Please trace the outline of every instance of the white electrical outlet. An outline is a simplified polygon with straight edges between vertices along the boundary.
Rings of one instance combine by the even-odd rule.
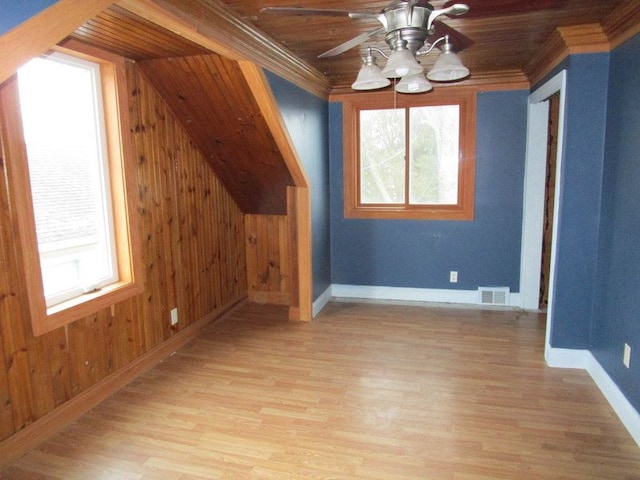
[[[626,343],[624,344],[623,359],[623,363],[627,369],[630,367],[631,349],[631,346]]]
[[[450,271],[450,283],[457,283],[458,281],[458,272],[456,271]]]
[[[171,326],[177,325],[178,323],[178,312],[177,308],[173,308],[171,311]]]

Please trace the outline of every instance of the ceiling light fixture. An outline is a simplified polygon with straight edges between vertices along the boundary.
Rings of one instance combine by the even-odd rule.
[[[453,51],[452,46],[446,38],[442,51],[431,70],[428,72],[427,76],[430,80],[443,82],[460,80],[468,76],[470,72],[468,68],[464,66],[458,57]]]
[[[368,47],[366,55],[363,59],[364,63],[359,72],[356,80],[351,87],[356,90],[371,90],[383,88],[389,85],[389,78],[401,78],[394,89],[401,93],[422,93],[432,90],[433,86],[427,79],[439,82],[449,82],[462,80],[470,74],[469,69],[464,66],[454,51],[448,35],[439,38],[426,49],[422,49],[412,52],[407,46],[407,41],[402,38],[401,32],[396,32],[393,38],[387,40],[392,50],[390,55],[375,47]],[[427,73],[426,78],[423,73],[424,67],[417,61],[416,57],[427,55],[438,45],[443,42],[442,51],[431,70]],[[377,65],[374,51],[388,60],[382,71]]]
[[[362,33],[319,55],[318,59],[337,56],[379,35],[385,34],[385,41],[391,51],[389,55],[374,47],[367,48],[363,60],[363,64],[352,87],[356,90],[372,90],[387,87],[390,83],[389,78],[400,78],[400,82],[394,82],[396,91],[404,93],[417,93],[429,91],[433,88],[427,79],[440,82],[448,82],[460,80],[469,75],[469,71],[461,62],[453,51],[453,47],[449,41],[449,32],[453,35],[460,50],[474,42],[439,20],[443,15],[450,18],[466,14],[469,10],[469,5],[446,2],[446,7],[435,9],[428,0],[394,0],[378,13],[363,11],[275,6],[262,8],[261,12],[289,15],[304,16],[322,15],[331,16],[346,16],[355,20],[377,21],[382,25],[375,29]],[[442,53],[436,62],[433,69],[425,77],[423,73],[424,68],[416,58],[429,53],[442,41]],[[374,51],[388,60],[382,70],[377,65]],[[439,38],[431,43],[425,43],[432,38]]]
[[[397,32],[397,37],[389,42],[392,49],[392,51],[382,72],[382,76],[389,78],[399,78],[408,75],[415,75],[424,71],[423,67],[418,63],[413,54],[407,47],[407,41],[403,40],[400,32]]]
[[[422,93],[427,92],[433,89],[433,85],[429,82],[423,73],[412,75],[408,75],[402,78],[399,83],[395,86],[395,90],[400,93]]]
[[[370,47],[369,49],[368,47],[366,56],[363,59],[364,64],[361,68],[356,79],[356,80],[352,85],[353,90],[369,90],[383,88],[387,86],[391,83],[389,79],[383,76],[381,72],[381,68],[376,64],[376,57],[372,55]]]

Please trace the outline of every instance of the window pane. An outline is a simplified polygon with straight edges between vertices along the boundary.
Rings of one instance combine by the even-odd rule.
[[[67,55],[55,54],[49,57],[34,59],[19,70],[19,83],[24,132],[26,142],[37,235],[45,294],[49,306],[81,294],[84,290],[96,288],[117,280],[110,216],[110,204],[106,166],[106,153],[99,84],[99,68],[97,64],[81,61]]]
[[[458,197],[459,132],[459,105],[454,105],[410,108],[410,166],[410,203],[422,205],[432,204],[439,205],[457,205]]]
[[[365,204],[404,204],[405,198],[405,111],[401,109],[387,109],[383,110],[360,110],[360,203]]]

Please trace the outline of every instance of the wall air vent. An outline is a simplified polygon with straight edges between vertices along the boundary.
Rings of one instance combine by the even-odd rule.
[[[508,306],[510,302],[509,303],[510,287],[478,287],[479,295],[479,301],[478,299],[480,305],[495,305]]]

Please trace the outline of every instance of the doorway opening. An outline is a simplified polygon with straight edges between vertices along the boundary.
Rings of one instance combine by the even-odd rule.
[[[548,308],[549,286],[549,280],[551,268],[551,255],[552,245],[556,182],[556,174],[558,147],[558,142],[560,93],[556,92],[547,99],[549,108],[548,114],[546,167],[545,184],[545,192],[543,226],[541,261],[541,268],[539,302],[539,310],[544,311]]]
[[[566,71],[563,70],[529,95],[527,139],[524,190],[520,286],[522,308],[535,311],[546,310],[547,325],[545,351],[550,347],[549,342],[552,327],[553,307],[554,273],[558,215],[563,153],[566,80]]]

